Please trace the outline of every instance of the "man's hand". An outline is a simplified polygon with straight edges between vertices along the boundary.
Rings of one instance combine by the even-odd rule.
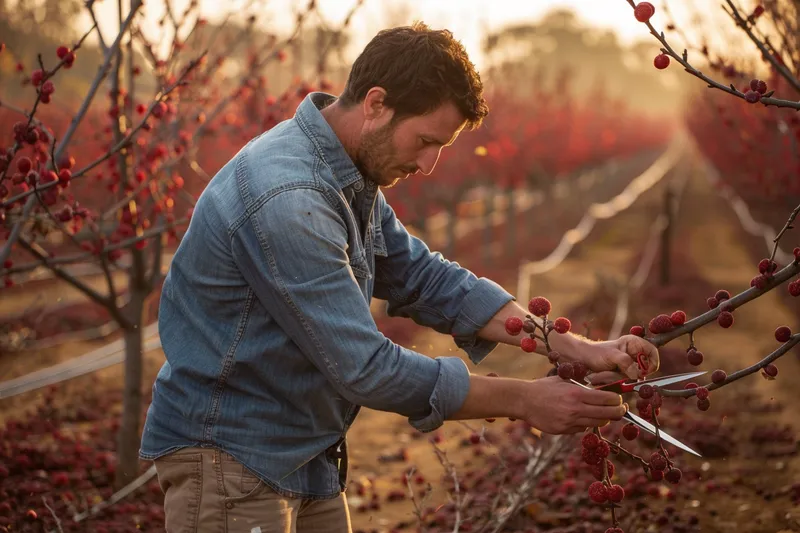
[[[636,359],[638,354],[644,354],[647,364],[647,375],[651,374],[657,371],[660,365],[659,353],[657,348],[647,340],[634,335],[624,335],[617,339],[595,343],[584,343],[576,350],[574,359],[581,361],[594,373],[589,379],[595,385],[611,382],[626,377],[636,380],[642,377]]]
[[[553,376],[528,382],[529,388],[526,395],[522,419],[532,426],[545,433],[554,434],[572,434],[581,432],[590,427],[601,427],[613,420],[620,420],[626,412],[627,408],[620,395],[607,391],[585,389],[559,377]]]

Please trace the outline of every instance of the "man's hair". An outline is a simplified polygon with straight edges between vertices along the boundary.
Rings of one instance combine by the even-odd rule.
[[[382,30],[372,39],[354,62],[345,87],[339,99],[344,106],[349,107],[362,101],[370,89],[377,86],[387,90],[385,104],[396,112],[393,121],[416,115],[423,115],[433,111],[449,100],[454,104],[467,121],[465,129],[473,129],[479,126],[490,109],[482,96],[483,86],[479,75],[461,43],[457,41],[449,30],[433,30],[420,21],[411,25]]]

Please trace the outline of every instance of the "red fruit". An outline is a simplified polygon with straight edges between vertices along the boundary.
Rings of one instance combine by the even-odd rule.
[[[583,382],[588,372],[588,367],[581,361],[572,363],[574,373],[573,377],[576,381]]]
[[[650,469],[657,471],[661,471],[665,470],[667,466],[667,462],[665,457],[658,452],[653,452],[650,457],[649,463]]]
[[[727,378],[727,374],[724,370],[718,369],[712,373],[712,378],[711,378],[713,383],[718,384],[724,382]]]
[[[69,183],[72,178],[72,174],[70,170],[63,167],[59,172],[58,176],[58,180],[61,185],[65,185]]]
[[[706,398],[707,399],[698,399],[697,402],[697,408],[701,411],[707,411],[710,407],[710,400]]]
[[[563,363],[558,366],[558,376],[566,380],[572,379],[574,376],[574,369],[571,363]]]
[[[620,485],[612,484],[607,490],[608,499],[613,502],[620,502],[624,499],[625,493],[624,489]]]
[[[605,503],[608,499],[608,491],[606,487],[603,483],[599,481],[595,481],[590,485],[588,490],[589,496],[592,501],[596,503]]]
[[[698,387],[695,391],[697,398],[702,399],[700,400],[707,399],[709,396],[709,392],[707,388],[703,387]]]
[[[522,319],[516,316],[511,316],[506,319],[505,324],[505,329],[508,334],[514,336],[518,335],[522,331],[523,325]]]
[[[767,91],[767,86],[765,82],[761,80],[755,79],[750,80],[750,86],[751,90],[756,91],[763,95]]]
[[[529,310],[534,316],[543,317],[549,314],[551,310],[551,303],[546,298],[539,296],[533,298],[529,301],[528,308]]]
[[[702,352],[697,350],[691,347],[687,352],[687,359],[690,364],[694,366],[699,366],[703,361],[704,357]]]
[[[779,326],[775,331],[775,337],[778,342],[785,343],[791,338],[792,334],[791,329],[787,326]]]
[[[682,471],[676,468],[673,468],[666,472],[664,476],[667,481],[672,484],[678,484],[682,476]]]
[[[760,274],[769,274],[773,272],[777,269],[777,264],[773,261],[768,258],[764,258],[759,262],[758,267]]]
[[[27,157],[21,157],[17,163],[17,168],[20,173],[27,174],[32,168],[32,164],[31,160]]]
[[[715,297],[719,302],[730,299],[730,294],[727,290],[721,289],[716,292]]]
[[[734,321],[733,314],[728,311],[724,311],[719,314],[717,321],[719,325],[724,328],[729,328],[733,325]]]
[[[165,113],[166,115],[167,109],[167,105],[163,102],[159,102],[153,107],[152,114],[152,115],[156,117],[156,118],[160,118],[164,116]]]
[[[566,317],[560,317],[555,320],[554,325],[554,330],[560,334],[565,334],[570,331],[571,326],[571,322]]]
[[[660,470],[652,470],[651,468],[650,473],[650,479],[653,481],[659,481],[663,480],[664,472]]]
[[[665,333],[670,331],[675,328],[669,316],[665,314],[660,314],[653,318],[649,323],[648,328],[650,332],[656,334]]]
[[[687,317],[685,311],[679,310],[672,313],[670,317],[671,322],[675,326],[679,326],[685,323]]]
[[[59,46],[57,49],[56,53],[58,58],[60,59],[64,59],[70,51],[69,47],[63,46]]]
[[[758,91],[748,90],[745,94],[744,96],[745,100],[749,103],[756,103],[760,101],[761,95]]]
[[[610,445],[605,441],[601,440],[598,445],[593,451],[599,457],[605,459],[610,453]]]
[[[795,247],[793,250],[793,254],[795,258],[796,259],[800,259],[800,247]]]
[[[601,442],[599,438],[596,434],[592,433],[586,433],[582,438],[581,442],[583,447],[587,449],[593,449],[597,447]]]
[[[652,385],[646,384],[640,387],[638,391],[639,396],[643,399],[648,399],[652,397],[654,393],[654,389]]]
[[[763,370],[766,375],[770,377],[776,377],[778,373],[778,369],[775,365],[770,363]]]
[[[648,21],[655,13],[655,8],[652,3],[646,2],[640,2],[635,6],[634,11],[634,15],[637,20],[638,21],[643,23]]]
[[[636,336],[643,337],[645,332],[643,326],[639,325],[635,325],[630,328],[630,334]]]
[[[42,81],[44,76],[44,72],[40,69],[35,69],[31,74],[31,84],[34,86],[38,86],[40,85]]]
[[[535,352],[537,345],[536,340],[530,337],[524,337],[520,342],[520,346],[522,350],[526,352],[531,353]]]
[[[629,423],[624,425],[622,430],[622,434],[625,439],[631,441],[636,439],[639,435],[640,431],[638,427],[635,424]]]
[[[667,68],[670,63],[670,57],[663,52],[655,57],[654,62],[654,66],[658,69],[662,70]]]
[[[707,300],[707,306],[711,309],[712,309],[716,308],[719,304],[719,300],[718,300],[714,297],[709,297]]]
[[[687,383],[684,387],[685,390],[698,388],[697,387],[699,386],[696,383],[693,382]]]
[[[548,359],[551,364],[553,364],[557,363],[560,358],[560,353],[556,351],[550,351],[548,354]]]
[[[788,290],[791,295],[795,297],[800,296],[800,280],[796,280],[791,282],[788,284]]]

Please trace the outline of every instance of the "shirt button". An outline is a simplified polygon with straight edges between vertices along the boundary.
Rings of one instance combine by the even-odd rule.
[[[232,509],[234,507],[234,503],[230,502],[226,502],[225,505],[227,509]]]
[[[361,191],[364,187],[364,183],[363,180],[360,180],[355,183],[353,188],[357,191]]]

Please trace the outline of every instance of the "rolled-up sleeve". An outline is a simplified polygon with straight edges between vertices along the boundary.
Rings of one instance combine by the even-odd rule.
[[[500,309],[515,298],[498,284],[487,278],[480,278],[457,263],[446,259],[438,252],[432,252],[423,241],[409,233],[381,194],[381,230],[386,246],[386,257],[377,259],[375,296],[387,301],[387,315],[410,318],[420,325],[429,327],[441,333],[452,335],[457,346],[465,351],[473,363],[479,364],[499,344],[478,337],[478,333]]]
[[[378,410],[394,412],[408,417],[411,424],[421,431],[432,431],[462,407],[469,389],[469,370],[459,357],[441,357],[434,359],[397,345],[380,333],[352,271],[347,252],[347,231],[343,220],[319,189],[306,187],[282,191],[254,210],[232,236],[232,247],[236,262],[258,298],[278,324],[343,397],[352,403]]]

